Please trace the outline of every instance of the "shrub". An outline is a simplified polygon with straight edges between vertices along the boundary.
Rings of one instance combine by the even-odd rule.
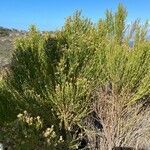
[[[54,150],[56,149],[60,150],[65,149],[74,149],[78,146],[76,143],[77,143],[70,135],[70,139],[67,140],[69,141],[64,141],[63,137],[56,134],[55,130],[55,126],[53,125],[52,124],[50,128],[44,128],[42,119],[39,117],[41,116],[33,117],[25,111],[24,110],[23,114],[19,113],[17,117],[18,117],[14,122],[4,127],[1,133],[1,138],[3,141],[3,143],[7,148],[19,150],[20,149],[44,149],[42,150],[50,149]],[[73,141],[75,141],[75,144],[74,145]]]
[[[59,36],[56,40],[49,35],[43,35],[39,32],[33,27],[32,27],[29,33],[26,37],[16,40],[16,50],[14,54],[11,68],[10,73],[7,78],[5,83],[8,94],[6,95],[10,94],[12,99],[13,103],[17,104],[17,112],[25,109],[36,116],[40,115],[43,118],[45,126],[55,125],[57,134],[62,135],[62,136],[66,143],[70,140],[70,133],[77,131],[72,130],[76,125],[79,126],[81,119],[85,117],[89,110],[90,95],[90,91],[93,83],[86,78],[86,67],[88,60],[92,56],[90,52],[91,47],[87,48],[87,50],[83,51],[86,45],[82,47],[77,45],[83,43],[77,39],[75,35],[74,42],[69,43],[67,48],[59,43]],[[60,34],[60,41],[63,40]],[[78,71],[82,69],[81,73]],[[68,143],[69,146],[72,143]],[[75,49],[78,48],[78,51]]]
[[[147,126],[147,116],[144,109],[142,113],[137,107],[137,103],[141,103],[140,105],[149,100],[150,86],[150,49],[149,42],[146,37],[147,31],[147,24],[141,26],[139,22],[135,22],[134,26],[127,29],[125,25],[126,11],[120,4],[116,13],[114,14],[110,11],[106,11],[106,18],[99,21],[97,25],[93,25],[91,21],[82,17],[80,12],[76,12],[73,16],[68,18],[62,30],[56,32],[52,34],[39,32],[33,25],[25,37],[17,39],[15,45],[15,51],[13,55],[10,71],[2,86],[0,97],[0,101],[5,110],[1,109],[2,114],[8,110],[9,102],[11,108],[1,120],[5,124],[11,123],[17,114],[24,110],[32,114],[33,117],[40,116],[43,120],[43,130],[54,125],[54,131],[57,137],[51,147],[55,147],[61,135],[64,141],[62,145],[67,149],[75,149],[74,145],[80,145],[81,141],[80,136],[82,132],[89,139],[88,128],[88,126],[84,127],[84,121],[88,124],[85,120],[90,112],[94,112],[98,117],[98,121],[102,126],[102,130],[96,132],[103,135],[103,143],[99,143],[106,149],[110,149],[116,146],[132,146],[135,141],[129,142],[129,137],[133,137],[137,140],[142,139],[149,126]],[[134,132],[139,126],[142,128],[141,133],[135,136]],[[131,122],[126,128],[123,124],[127,121]],[[25,139],[20,136],[24,129],[22,129],[20,134],[18,134],[20,140]],[[129,45],[132,39],[134,41],[133,46]],[[32,131],[36,130],[36,128],[29,130],[29,136]],[[39,138],[35,137],[33,141],[37,142]],[[130,119],[127,115],[131,115],[134,119]],[[93,129],[96,130],[96,124]],[[144,118],[140,117],[144,114]],[[91,140],[87,139],[87,143]],[[97,143],[97,139],[93,142]],[[31,143],[31,147],[35,145]],[[18,144],[16,140],[16,145]]]

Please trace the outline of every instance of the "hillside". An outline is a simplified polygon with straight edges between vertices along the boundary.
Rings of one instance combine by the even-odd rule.
[[[6,65],[10,62],[10,60],[13,50],[13,42],[15,38],[21,35],[25,34],[25,32],[24,31],[20,31],[15,29],[10,29],[2,27],[0,27],[0,68]]]

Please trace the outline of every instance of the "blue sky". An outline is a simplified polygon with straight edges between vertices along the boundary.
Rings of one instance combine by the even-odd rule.
[[[96,22],[99,18],[104,17],[104,13],[106,9],[110,9],[113,11],[115,11],[118,4],[121,3],[126,7],[128,11],[128,15],[127,22],[130,22],[138,18],[139,18],[143,21],[147,19],[150,19],[150,0],[0,0],[1,7],[0,8],[0,26],[12,28],[14,28],[26,30],[28,29],[29,25],[33,24],[37,25],[40,30],[54,30],[60,28],[63,24],[67,16],[72,15],[75,10],[82,10],[83,15],[90,18],[95,22]]]

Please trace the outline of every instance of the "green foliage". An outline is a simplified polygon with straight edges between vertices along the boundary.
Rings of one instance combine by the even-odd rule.
[[[147,24],[143,27],[138,22],[135,28],[129,28],[129,33],[125,33],[125,20],[127,13],[123,6],[119,5],[116,14],[109,11],[106,12],[106,18],[99,21],[97,25],[93,25],[91,21],[82,17],[80,12],[76,12],[73,16],[68,18],[62,30],[51,34],[40,32],[32,25],[27,35],[16,40],[15,47],[15,51],[13,55],[10,72],[1,87],[0,95],[1,113],[2,114],[0,120],[4,124],[10,123],[20,111],[26,110],[31,113],[34,117],[39,116],[43,119],[43,128],[54,126],[54,130],[57,138],[51,146],[57,144],[57,140],[61,136],[64,141],[62,145],[67,149],[75,149],[74,145],[79,145],[78,134],[74,141],[74,133],[78,131],[74,128],[77,126],[82,128],[83,120],[91,110],[91,107],[96,100],[94,93],[100,88],[105,88],[107,93],[114,95],[122,100],[121,104],[125,106],[137,102],[150,94],[150,43],[146,38],[147,28]],[[129,44],[130,40],[136,41],[132,47]],[[30,142],[38,141],[35,136],[38,133],[33,133],[34,140]],[[21,133],[18,138],[22,140]],[[30,130],[32,132],[36,127]],[[24,129],[21,129],[22,134]],[[17,140],[15,145],[18,145]]]
[[[90,48],[87,48],[87,51],[83,51],[86,45],[80,48],[82,41],[80,41],[75,37],[77,42],[70,42],[67,48],[60,44],[57,38],[52,38],[51,35],[43,35],[37,31],[34,27],[31,27],[29,35],[16,41],[16,50],[13,56],[13,60],[10,74],[7,79],[5,84],[6,84],[8,92],[11,95],[13,103],[16,103],[19,109],[17,110],[26,110],[30,112],[36,116],[39,115],[43,118],[45,126],[49,126],[53,124],[57,128],[56,133],[62,136],[68,146],[72,143],[68,143],[71,139],[69,132],[71,132],[75,125],[77,125],[80,123],[81,119],[85,117],[89,110],[90,98],[89,98],[91,87],[91,82],[86,79],[86,66],[85,68],[88,57],[90,57]],[[62,37],[60,35],[60,42]],[[81,68],[83,71],[79,72]],[[75,49],[78,48],[78,51]],[[68,31],[64,31],[64,33]],[[77,44],[81,44],[78,46]]]
[[[23,150],[30,149],[28,150],[37,149],[41,149],[46,150],[50,149],[52,150],[59,149],[57,150],[68,149],[75,149],[77,145],[69,145],[69,142],[73,144],[73,141],[77,142],[71,137],[68,141],[64,141],[63,137],[56,134],[55,130],[55,126],[53,125],[49,128],[44,129],[46,128],[43,126],[43,122],[39,116],[35,117],[33,117],[25,111],[24,112],[23,114],[19,113],[16,120],[10,124],[6,125],[3,129],[0,136],[1,138],[4,142],[3,144],[8,147],[9,145],[12,149],[21,150],[19,149]]]
[[[127,15],[126,11],[122,5],[121,4],[118,6],[118,10],[116,14],[115,15],[115,28],[116,40],[120,45],[123,39],[125,27],[125,20]]]

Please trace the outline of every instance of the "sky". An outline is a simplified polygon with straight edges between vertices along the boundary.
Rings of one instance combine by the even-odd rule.
[[[33,24],[37,26],[39,30],[54,30],[58,29],[62,27],[64,23],[66,18],[71,15],[77,10],[81,10],[83,15],[86,17],[90,18],[93,22],[96,22],[99,18],[103,18],[105,13],[106,9],[111,9],[109,10],[115,11],[119,3],[121,3],[125,6],[128,11],[127,23],[128,22],[129,23],[133,21],[138,18],[142,21],[144,21],[148,19],[150,20],[150,0],[0,0],[0,26],[11,28],[14,28],[22,30],[27,30],[29,26],[29,25]]]

